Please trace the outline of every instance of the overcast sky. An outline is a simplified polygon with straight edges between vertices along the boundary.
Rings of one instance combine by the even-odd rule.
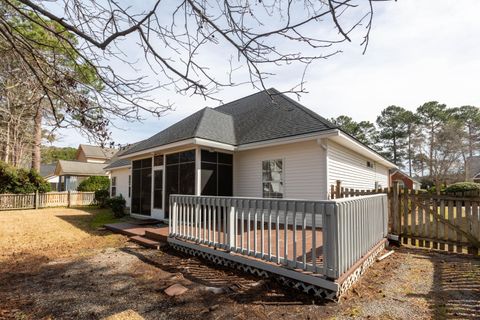
[[[480,9],[480,1],[424,0],[400,0],[396,2],[377,4],[370,44],[366,53],[362,56],[362,49],[357,41],[342,47],[343,53],[317,62],[309,70],[306,77],[306,93],[301,97],[300,102],[321,115],[328,118],[343,114],[351,116],[357,121],[364,120],[374,121],[382,109],[390,105],[397,105],[413,110],[426,101],[436,100],[451,106],[471,105],[480,106],[480,20],[478,16]],[[159,119],[150,118],[142,123],[117,123],[118,128],[114,128],[112,136],[116,143],[130,143],[147,138],[188,115],[206,106],[216,107],[218,103],[203,100],[199,98],[179,97],[172,92],[168,98],[163,94],[158,99],[175,101],[175,110]],[[239,87],[225,89],[217,96],[226,102],[254,93],[250,84]],[[88,142],[73,130],[63,130],[61,139],[54,145],[75,147],[80,143]],[[286,71],[269,81],[268,85],[282,91],[292,87],[292,79]]]

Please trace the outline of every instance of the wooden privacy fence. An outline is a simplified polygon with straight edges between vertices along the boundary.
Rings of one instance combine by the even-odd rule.
[[[30,193],[28,194],[0,194],[0,210],[29,209],[35,209],[51,207],[89,206],[95,204],[95,196],[94,192],[65,191],[65,192]]]
[[[388,195],[389,203],[389,233],[400,236],[402,243],[422,247],[461,253],[467,253],[478,255],[480,246],[480,194],[438,195],[405,188],[399,188],[398,184],[394,182],[393,187],[375,190],[356,190],[342,187],[340,181],[331,186],[331,198],[346,198],[366,194],[384,193]]]

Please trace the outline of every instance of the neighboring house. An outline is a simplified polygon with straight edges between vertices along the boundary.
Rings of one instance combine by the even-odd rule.
[[[329,198],[329,186],[341,179],[343,187],[361,189],[389,186],[389,170],[396,166],[322,117],[274,89],[268,89],[270,95],[263,91],[214,108],[204,108],[153,136],[133,146],[118,156],[121,160],[131,160],[131,214],[138,217],[149,217],[164,219],[169,218],[169,195],[174,194],[188,194],[201,195],[320,200]],[[120,180],[116,184],[120,189]]]
[[[400,187],[403,188],[405,185],[408,189],[419,190],[421,187],[421,183],[402,171],[397,169],[391,171],[390,178],[391,183],[396,182],[394,181],[398,182]]]
[[[469,157],[466,162],[466,177],[467,181],[471,181],[475,182],[480,183],[480,156],[472,156],[474,157]]]
[[[118,151],[118,149],[107,148],[103,148],[96,146],[80,144],[76,156],[76,160],[81,162],[96,163],[105,163],[109,162],[115,156]]]
[[[122,196],[126,201],[126,207],[130,209],[131,203],[131,161],[127,159],[119,159],[118,157],[124,153],[130,148],[137,144],[132,144],[134,145],[129,145],[120,149],[116,155],[111,161],[104,169],[110,177],[110,196]]]
[[[52,163],[54,164],[41,164],[40,171],[40,175],[50,184],[51,190],[58,190],[59,178],[59,176],[55,175],[55,172],[56,164]]]
[[[76,156],[76,160],[59,160],[56,165],[54,173],[59,178],[57,191],[74,191],[82,181],[91,176],[108,176],[104,169],[118,151],[117,149],[103,148],[96,146],[85,145],[81,144],[78,149]]]

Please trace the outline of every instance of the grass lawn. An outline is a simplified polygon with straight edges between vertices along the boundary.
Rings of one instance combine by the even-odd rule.
[[[90,227],[93,229],[96,229],[103,226],[103,225],[118,222],[124,221],[127,219],[125,218],[118,218],[114,217],[113,212],[109,209],[98,209],[92,216],[90,223]]]

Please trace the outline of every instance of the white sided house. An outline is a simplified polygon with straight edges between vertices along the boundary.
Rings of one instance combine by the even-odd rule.
[[[114,161],[105,169],[111,171],[113,194],[121,194],[126,198],[132,216],[162,219],[169,219],[169,196],[174,194],[315,200],[329,200],[329,186],[340,180],[345,188],[370,189],[389,186],[389,169],[397,167],[367,146],[356,140],[322,117],[274,89],[269,89],[214,108],[204,108],[153,136],[136,144],[118,155],[118,162]]]

